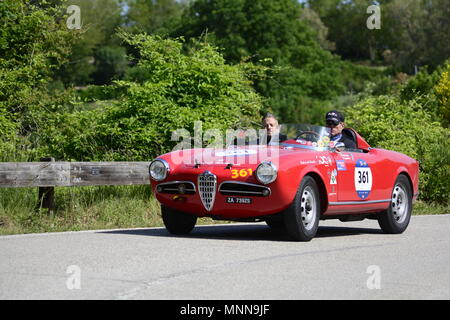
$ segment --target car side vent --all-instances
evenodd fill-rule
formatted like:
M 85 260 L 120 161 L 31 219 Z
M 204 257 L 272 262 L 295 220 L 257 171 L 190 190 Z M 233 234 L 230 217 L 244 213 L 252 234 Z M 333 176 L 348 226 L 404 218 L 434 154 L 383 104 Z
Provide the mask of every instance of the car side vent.
M 217 181 L 217 177 L 209 171 L 206 171 L 198 176 L 198 188 L 200 197 L 203 204 L 206 210 L 210 211 L 212 208 L 214 203 L 216 192 Z
M 224 195 L 233 196 L 250 196 L 265 197 L 271 195 L 271 189 L 268 187 L 255 184 L 241 182 L 229 181 L 224 181 L 219 187 L 219 192 Z

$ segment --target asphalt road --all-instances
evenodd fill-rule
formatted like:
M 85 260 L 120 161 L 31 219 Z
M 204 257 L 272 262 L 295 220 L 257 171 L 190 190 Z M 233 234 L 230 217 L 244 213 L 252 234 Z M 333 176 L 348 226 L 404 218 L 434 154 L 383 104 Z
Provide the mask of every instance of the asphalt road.
M 406 232 L 400 235 L 382 234 L 376 221 L 342 223 L 337 220 L 321 221 L 317 237 L 306 243 L 289 241 L 284 234 L 272 230 L 262 223 L 197 226 L 189 236 L 177 237 L 169 235 L 164 228 L 156 228 L 21 235 L 0 237 L 0 299 L 219 299 L 276 299 L 450 299 L 450 215 L 435 216 L 413 216 Z

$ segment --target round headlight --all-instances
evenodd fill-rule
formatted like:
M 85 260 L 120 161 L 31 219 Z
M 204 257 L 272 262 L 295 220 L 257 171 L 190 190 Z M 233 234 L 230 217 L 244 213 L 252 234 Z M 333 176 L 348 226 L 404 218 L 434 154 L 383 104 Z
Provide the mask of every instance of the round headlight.
M 257 180 L 263 184 L 267 184 L 271 183 L 276 180 L 277 176 L 277 169 L 275 165 L 270 162 L 263 162 L 257 167 L 256 172 L 256 176 Z
M 152 161 L 149 167 L 149 173 L 151 178 L 157 181 L 161 181 L 165 179 L 167 177 L 169 170 L 169 165 L 166 160 L 161 159 L 157 159 L 157 160 Z

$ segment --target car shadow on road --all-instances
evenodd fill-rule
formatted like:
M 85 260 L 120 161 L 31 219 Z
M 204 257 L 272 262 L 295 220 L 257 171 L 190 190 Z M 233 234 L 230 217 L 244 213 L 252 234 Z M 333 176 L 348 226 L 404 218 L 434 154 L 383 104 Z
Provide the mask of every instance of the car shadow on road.
M 223 240 L 256 241 L 293 241 L 283 229 L 272 229 L 264 224 L 252 224 L 238 224 L 216 225 L 199 225 L 194 228 L 192 232 L 186 235 L 172 235 L 164 228 L 135 229 L 133 230 L 121 230 L 103 231 L 100 233 L 144 236 L 178 238 L 203 239 Z M 354 236 L 364 234 L 383 234 L 380 229 L 361 228 L 344 226 L 340 227 L 328 226 L 321 226 L 318 230 L 315 238 L 327 238 L 347 236 Z

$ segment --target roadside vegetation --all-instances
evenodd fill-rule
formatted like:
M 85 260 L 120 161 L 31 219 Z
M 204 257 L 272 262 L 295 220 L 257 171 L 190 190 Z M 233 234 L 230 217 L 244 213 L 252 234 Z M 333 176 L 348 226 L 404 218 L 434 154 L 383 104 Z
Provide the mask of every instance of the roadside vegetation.
M 450 187 L 449 144 L 450 95 L 449 24 L 444 0 L 404 0 L 380 1 L 383 12 L 382 29 L 370 30 L 365 26 L 367 1 L 310 0 L 303 3 L 293 0 L 233 0 L 227 1 L 59 0 L 37 1 L 3 0 L 0 6 L 0 161 L 37 161 L 42 157 L 54 157 L 58 161 L 148 161 L 157 155 L 171 150 L 176 144 L 171 138 L 171 132 L 182 127 L 193 132 L 194 121 L 202 121 L 203 129 L 218 128 L 258 127 L 262 115 L 269 111 L 279 116 L 282 122 L 323 124 L 323 115 L 330 109 L 343 110 L 349 125 L 357 130 L 373 146 L 402 152 L 420 161 L 420 196 L 414 214 L 450 213 Z M 37 189 L 0 189 L 0 234 L 131 227 L 160 226 L 159 205 L 146 186 L 115 187 L 56 188 L 56 209 L 51 215 L 37 206 Z M 79 29 L 68 29 L 68 5 L 79 5 L 83 23 Z

